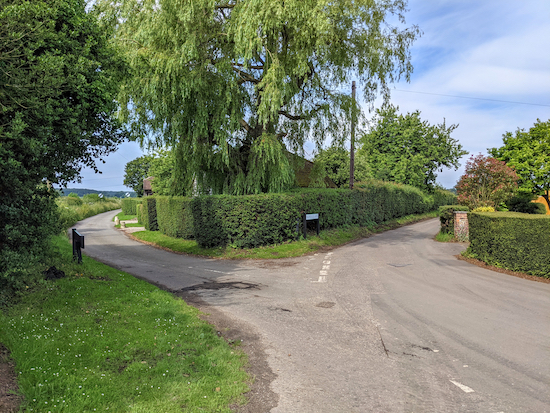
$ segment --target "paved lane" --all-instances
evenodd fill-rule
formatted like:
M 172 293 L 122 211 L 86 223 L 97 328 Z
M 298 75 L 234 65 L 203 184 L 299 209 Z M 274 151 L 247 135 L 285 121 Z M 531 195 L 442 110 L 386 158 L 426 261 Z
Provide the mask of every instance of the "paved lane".
M 481 269 L 454 258 L 464 246 L 438 243 L 432 239 L 438 229 L 438 220 L 432 220 L 386 232 L 332 251 L 300 258 L 268 261 L 238 261 L 208 260 L 173 254 L 134 242 L 112 227 L 111 219 L 116 211 L 87 219 L 78 225 L 79 230 L 86 235 L 86 254 L 173 291 L 180 291 L 196 285 L 194 292 L 209 304 L 229 317 L 245 323 L 257 332 L 265 348 L 268 364 L 277 376 L 270 387 L 280 396 L 273 413 L 312 412 L 425 412 L 550 413 L 550 284 L 539 283 Z M 206 289 L 212 283 L 225 284 L 229 288 Z

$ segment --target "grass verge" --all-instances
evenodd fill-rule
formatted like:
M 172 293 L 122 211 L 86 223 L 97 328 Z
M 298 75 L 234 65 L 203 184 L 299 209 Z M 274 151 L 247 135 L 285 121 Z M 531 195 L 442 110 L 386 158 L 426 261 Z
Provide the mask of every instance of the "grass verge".
M 439 232 L 436 236 L 435 239 L 436 241 L 441 242 L 457 242 L 457 241 L 454 236 L 454 234 L 448 233 Z
M 201 256 L 228 259 L 267 259 L 297 257 L 323 249 L 336 247 L 371 235 L 375 233 L 428 219 L 438 217 L 438 211 L 418 215 L 412 215 L 389 221 L 382 224 L 369 227 L 350 226 L 346 228 L 340 228 L 321 231 L 320 236 L 312 235 L 307 238 L 275 245 L 246 249 L 241 249 L 229 247 L 209 248 L 201 248 L 195 240 L 188 240 L 166 236 L 157 231 L 143 231 L 135 232 L 131 235 L 137 239 L 175 252 Z
M 115 221 L 115 218 L 117 217 L 120 219 L 118 220 L 125 221 L 135 219 L 137 218 L 137 215 L 126 215 L 121 212 L 114 217 L 113 217 L 112 221 Z
M 229 412 L 231 403 L 244 403 L 243 393 L 247 391 L 248 376 L 243 369 L 247 357 L 220 338 L 210 325 L 200 319 L 198 310 L 145 282 L 86 257 L 81 265 L 73 263 L 71 247 L 64 236 L 55 237 L 55 266 L 65 272 L 67 277 L 52 281 L 45 281 L 24 295 L 19 303 L 0 313 L 0 340 L 11 352 L 11 357 L 15 360 L 19 387 L 24 399 L 20 410 L 38 412 L 85 412 L 102 411 L 125 412 Z

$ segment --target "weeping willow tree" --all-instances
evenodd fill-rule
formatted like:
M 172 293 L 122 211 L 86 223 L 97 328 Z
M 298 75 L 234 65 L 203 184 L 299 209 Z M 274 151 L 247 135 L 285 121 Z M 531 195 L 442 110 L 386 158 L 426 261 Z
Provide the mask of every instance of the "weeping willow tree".
M 134 74 L 122 90 L 119 100 L 123 108 L 121 115 L 143 147 L 170 147 L 177 153 L 175 172 L 183 184 L 174 186 L 189 191 L 192 182 L 215 193 L 242 194 L 280 191 L 294 182 L 292 153 L 302 154 L 305 141 L 311 138 L 318 146 L 331 134 L 337 131 L 339 136 L 349 136 L 349 114 L 352 103 L 347 90 L 353 78 L 363 85 L 365 100 L 372 101 L 379 93 L 387 97 L 389 84 L 403 77 L 408 80 L 411 70 L 409 47 L 420 34 L 417 26 L 405 27 L 406 0 L 101 0 L 96 3 L 96 10 L 102 22 L 114 30 L 114 41 L 123 49 Z

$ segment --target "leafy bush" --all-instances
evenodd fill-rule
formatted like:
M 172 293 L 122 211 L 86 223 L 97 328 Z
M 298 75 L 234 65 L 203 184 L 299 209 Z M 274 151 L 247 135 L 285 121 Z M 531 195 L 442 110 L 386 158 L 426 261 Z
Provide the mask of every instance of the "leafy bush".
M 58 198 L 57 203 L 59 204 L 57 205 L 72 206 L 79 206 L 83 204 L 83 200 L 80 197 L 76 196 L 68 196 L 66 197 Z
M 550 216 L 535 215 L 512 212 L 482 213 L 469 213 L 469 227 L 470 245 L 467 251 L 470 255 L 489 264 L 546 278 L 550 278 L 550 268 L 548 264 L 550 256 Z
M 531 214 L 546 214 L 546 209 L 542 203 L 532 202 L 533 196 L 531 193 L 519 193 L 507 201 L 506 204 L 509 210 L 509 211 L 516 212 Z
M 138 214 L 137 210 L 137 206 L 142 203 L 143 198 L 126 198 L 122 199 L 122 213 L 125 215 L 136 215 Z
M 472 210 L 472 212 L 495 212 L 495 208 L 490 206 L 479 206 Z
M 468 206 L 456 205 L 446 205 L 439 207 L 439 214 L 440 218 L 441 228 L 440 232 L 447 234 L 454 234 L 454 211 L 464 211 L 468 212 L 469 210 Z
M 59 215 L 59 227 L 64 231 L 71 227 L 79 221 L 98 214 L 112 210 L 118 209 L 122 206 L 118 198 L 109 198 L 93 203 L 83 203 L 80 205 L 72 205 L 66 202 L 76 199 L 65 197 L 57 200 Z M 93 196 L 97 194 L 89 194 Z
M 160 232 L 171 237 L 188 239 L 193 238 L 193 217 L 190 206 L 191 198 L 181 197 L 174 197 L 158 196 L 156 199 L 156 207 L 158 226 Z
M 90 203 L 95 203 L 102 202 L 105 200 L 102 198 L 100 198 L 99 194 L 91 193 L 89 194 L 85 194 L 82 198 L 83 202 Z

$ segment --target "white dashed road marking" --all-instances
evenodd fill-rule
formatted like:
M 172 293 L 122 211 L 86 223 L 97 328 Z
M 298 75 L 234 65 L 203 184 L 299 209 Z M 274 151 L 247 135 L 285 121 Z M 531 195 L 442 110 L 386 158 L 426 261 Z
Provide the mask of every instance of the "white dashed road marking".
M 317 281 L 312 281 L 310 282 L 317 283 L 326 283 L 327 281 L 328 271 L 330 268 L 331 261 L 330 260 L 330 255 L 332 255 L 332 253 L 327 253 L 325 257 L 324 257 L 322 269 L 319 272 L 319 277 Z
M 464 385 L 458 382 L 451 380 L 449 381 L 458 387 L 466 393 L 470 393 L 475 392 L 475 391 L 467 386 Z

